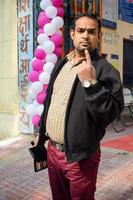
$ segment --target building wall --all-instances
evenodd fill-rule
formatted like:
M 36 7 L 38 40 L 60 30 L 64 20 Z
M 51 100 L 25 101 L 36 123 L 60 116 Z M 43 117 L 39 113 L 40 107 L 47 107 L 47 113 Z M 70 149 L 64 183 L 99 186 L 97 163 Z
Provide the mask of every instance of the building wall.
M 107 60 L 111 62 L 111 54 L 115 54 L 119 56 L 118 63 L 119 67 L 118 68 L 121 74 L 121 77 L 123 77 L 123 38 L 129 39 L 129 36 L 132 35 L 133 35 L 133 24 L 132 24 L 118 20 L 117 27 L 117 29 L 116 30 L 112 30 L 107 28 L 102 28 L 102 53 L 107 54 Z
M 4 1 L 0 1 L 0 29 L 1 27 L 0 36 L 0 95 L 1 93 L 0 102 L 0 139 L 3 138 L 16 135 L 18 134 L 18 81 L 17 60 L 17 25 L 16 27 L 17 21 L 17 11 L 16 0 L 2 0 Z

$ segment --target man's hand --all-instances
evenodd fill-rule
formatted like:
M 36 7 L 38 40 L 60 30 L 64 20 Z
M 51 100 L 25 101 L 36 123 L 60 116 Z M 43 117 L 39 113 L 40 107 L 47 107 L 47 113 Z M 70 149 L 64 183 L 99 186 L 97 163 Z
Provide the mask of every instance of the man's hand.
M 96 78 L 96 72 L 92 64 L 89 52 L 87 51 L 89 50 L 85 50 L 85 57 L 86 61 L 83 61 L 80 65 L 79 63 L 77 73 L 80 81 L 83 82 L 85 80 L 91 80 L 89 81 L 97 79 Z
M 34 140 L 31 141 L 31 145 L 34 146 L 36 146 L 38 142 L 39 136 L 35 136 Z

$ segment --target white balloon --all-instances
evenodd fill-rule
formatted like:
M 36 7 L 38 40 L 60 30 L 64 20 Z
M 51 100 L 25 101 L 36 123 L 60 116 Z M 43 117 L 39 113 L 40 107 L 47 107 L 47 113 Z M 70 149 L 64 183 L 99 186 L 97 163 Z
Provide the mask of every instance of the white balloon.
M 40 3 L 40 7 L 43 11 L 44 10 L 49 6 L 52 5 L 52 2 L 49 0 L 42 0 Z
M 46 72 L 42 72 L 39 76 L 39 79 L 42 84 L 48 84 L 50 79 L 50 74 Z
M 48 35 L 43 33 L 42 33 L 38 35 L 37 38 L 37 42 L 41 45 L 46 41 L 50 40 L 49 39 Z
M 45 34 L 47 34 L 49 36 L 53 35 L 56 31 L 56 29 L 54 23 L 49 23 L 45 24 L 43 29 Z
M 36 81 L 32 83 L 31 88 L 32 92 L 36 94 L 42 91 L 43 89 L 43 87 L 42 83 L 38 82 L 40 81 Z
M 35 99 L 33 102 L 33 104 L 36 108 L 37 107 L 40 105 Z
M 43 48 L 40 44 L 39 46 L 38 44 L 37 49 L 43 49 Z
M 51 74 L 52 71 L 54 67 L 54 63 L 50 62 L 48 62 L 44 64 L 43 68 L 44 72 L 46 72 L 50 74 Z
M 57 14 L 57 10 L 55 6 L 51 5 L 47 7 L 45 11 L 46 15 L 50 18 L 54 18 Z
M 64 23 L 63 18 L 59 17 L 61 16 L 58 16 L 54 17 L 51 21 L 51 23 L 55 25 L 57 31 L 59 29 L 63 26 Z
M 55 49 L 55 44 L 51 41 L 46 41 L 45 43 L 44 41 L 43 48 L 46 54 L 51 54 Z
M 26 113 L 31 117 L 35 115 L 36 113 L 36 107 L 32 104 L 28 104 L 30 105 L 27 105 L 26 109 Z
M 30 88 L 29 91 L 29 95 L 33 100 L 36 96 L 36 93 L 32 91 L 32 88 Z
M 44 105 L 42 104 L 38 106 L 37 109 L 37 113 L 40 117 L 44 109 Z
M 56 54 L 53 53 L 51 54 L 46 55 L 45 60 L 47 62 L 51 62 L 55 64 L 56 63 L 58 58 L 57 58 Z
M 29 95 L 27 95 L 26 99 L 26 103 L 29 104 L 31 104 L 33 100 L 33 99 L 34 98 Z

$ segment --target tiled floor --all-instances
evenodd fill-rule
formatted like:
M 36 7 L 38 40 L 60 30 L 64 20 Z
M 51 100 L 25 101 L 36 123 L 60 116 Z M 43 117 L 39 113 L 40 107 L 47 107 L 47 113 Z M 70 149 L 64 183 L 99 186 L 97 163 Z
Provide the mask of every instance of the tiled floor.
M 28 151 L 28 147 L 30 146 L 30 142 L 33 138 L 33 136 L 21 135 L 17 139 L 17 140 L 5 143 L 0 142 L 0 191 L 0 200 L 52 200 L 49 184 L 47 170 L 45 170 L 35 173 L 33 170 L 33 162 L 31 157 Z M 133 126 L 127 127 L 124 132 L 116 133 L 110 125 L 107 130 L 106 136 L 102 142 L 102 155 L 99 170 L 97 184 L 96 200 L 133 200 L 133 137 Z M 130 146 L 130 148 L 127 147 Z

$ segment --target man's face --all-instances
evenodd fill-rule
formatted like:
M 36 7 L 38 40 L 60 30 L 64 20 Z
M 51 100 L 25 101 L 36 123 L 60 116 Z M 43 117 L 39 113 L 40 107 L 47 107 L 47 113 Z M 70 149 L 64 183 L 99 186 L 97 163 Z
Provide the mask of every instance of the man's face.
M 92 52 L 96 47 L 97 49 L 98 39 L 98 25 L 96 21 L 87 17 L 84 16 L 80 18 L 76 21 L 75 28 L 75 30 L 71 30 L 70 34 L 73 41 L 74 47 L 75 47 L 75 51 L 79 54 L 83 54 L 85 49 L 86 49 L 90 52 Z

